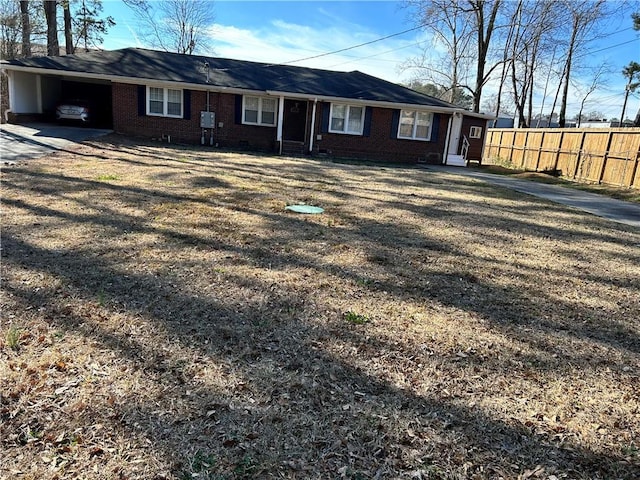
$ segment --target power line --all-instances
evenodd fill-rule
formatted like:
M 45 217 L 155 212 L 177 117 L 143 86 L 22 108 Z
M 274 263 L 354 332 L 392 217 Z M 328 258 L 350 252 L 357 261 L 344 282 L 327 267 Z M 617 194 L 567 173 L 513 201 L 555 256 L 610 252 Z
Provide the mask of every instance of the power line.
M 336 64 L 331 65 L 326 68 L 332 68 L 346 64 L 353 63 L 379 56 L 394 52 L 400 50 L 412 47 L 419 45 L 424 42 L 421 41 L 393 49 L 378 53 L 363 57 L 354 56 L 352 60 L 350 60 Z M 376 59 L 376 61 L 381 61 L 397 63 L 399 62 L 396 60 L 380 59 Z
M 294 63 L 305 60 L 312 59 L 357 48 L 369 44 L 416 30 L 427 25 L 423 24 L 411 29 L 374 40 L 373 41 L 331 52 L 325 53 L 310 57 L 284 63 Z M 354 57 L 354 60 L 344 62 L 330 66 L 329 68 L 331 68 L 349 63 L 372 58 L 406 48 L 419 45 L 424 42 L 421 41 L 395 49 L 367 56 L 363 57 Z M 576 55 L 578 57 L 597 53 L 631 43 L 637 41 L 634 39 L 600 49 Z M 607 38 L 616 34 L 633 29 L 633 27 L 629 27 L 624 29 L 613 32 L 601 38 Z M 382 59 L 382 61 L 396 61 Z
M 426 24 L 422 24 L 415 27 L 366 42 L 337 50 L 323 53 L 286 62 L 278 63 L 280 65 L 284 65 L 296 63 L 344 52 L 381 41 L 408 33 L 422 28 L 426 26 Z M 583 56 L 601 52 L 637 41 L 634 39 L 623 42 L 596 50 L 582 53 L 575 56 Z M 423 42 L 416 42 L 414 44 L 383 52 L 363 57 L 356 57 L 355 61 L 368 59 L 412 46 L 418 45 Z M 613 32 L 603 38 L 605 38 L 624 31 L 630 30 L 634 27 L 629 27 L 624 29 Z M 351 63 L 351 60 L 334 65 L 335 66 Z
M 318 58 L 339 53 L 357 48 L 375 43 L 384 40 L 394 37 L 402 35 L 412 31 L 414 31 L 422 28 L 426 25 L 422 24 L 421 25 L 399 32 L 382 37 L 366 42 L 356 45 L 337 50 L 316 55 L 286 62 L 279 63 L 281 65 L 285 65 L 304 61 Z
M 633 39 L 631 40 L 613 45 L 596 50 L 586 52 L 576 56 L 583 56 L 601 52 L 604 51 L 624 45 L 635 42 L 639 42 L 638 41 L 637 39 Z

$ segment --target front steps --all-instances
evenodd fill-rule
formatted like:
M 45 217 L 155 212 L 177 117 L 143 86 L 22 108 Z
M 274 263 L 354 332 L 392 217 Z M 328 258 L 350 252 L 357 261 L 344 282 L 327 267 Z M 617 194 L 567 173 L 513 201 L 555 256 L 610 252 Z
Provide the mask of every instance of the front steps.
M 460 166 L 464 167 L 468 164 L 467 163 L 462 155 L 458 155 L 450 154 L 447 156 L 446 163 L 444 163 L 448 166 Z
M 282 145 L 282 156 L 292 156 L 296 157 L 305 155 L 305 146 L 304 142 L 288 141 L 284 141 Z

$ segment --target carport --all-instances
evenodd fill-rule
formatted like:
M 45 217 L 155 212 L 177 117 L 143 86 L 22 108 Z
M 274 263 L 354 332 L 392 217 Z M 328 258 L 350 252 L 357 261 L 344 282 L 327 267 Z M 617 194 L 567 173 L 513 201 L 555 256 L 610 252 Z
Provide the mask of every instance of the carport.
M 85 100 L 91 104 L 92 126 L 100 128 L 113 128 L 111 80 L 102 79 L 91 79 L 65 75 L 43 74 L 28 71 L 14 70 L 7 70 L 9 81 L 9 114 L 17 121 L 55 121 L 55 108 L 61 101 L 78 100 Z

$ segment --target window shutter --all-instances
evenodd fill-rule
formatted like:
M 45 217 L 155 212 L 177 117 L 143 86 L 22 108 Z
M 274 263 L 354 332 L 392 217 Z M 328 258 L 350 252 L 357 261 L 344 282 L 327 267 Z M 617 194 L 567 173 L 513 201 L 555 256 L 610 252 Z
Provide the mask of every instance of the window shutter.
M 239 94 L 238 93 L 235 97 L 235 124 L 242 124 L 242 112 L 243 96 Z
M 327 133 L 329 129 L 330 113 L 330 103 L 323 103 L 322 106 L 322 114 L 321 133 Z
M 400 118 L 400 110 L 395 109 L 397 110 L 393 110 L 391 126 L 391 132 L 390 134 L 392 139 L 397 139 L 398 134 L 398 130 Z
M 146 114 L 146 86 L 142 85 L 138 85 L 137 91 L 138 109 L 138 116 L 145 116 Z
M 191 90 L 189 90 L 185 89 L 184 91 L 183 89 L 183 119 L 188 120 L 192 119 L 191 118 Z
M 438 140 L 439 131 L 440 119 L 440 114 L 436 113 L 434 114 L 433 115 L 433 123 L 431 131 L 431 136 L 430 141 L 433 142 L 437 142 Z
M 364 137 L 370 137 L 371 131 L 372 106 L 367 106 L 365 109 L 364 123 L 363 134 Z

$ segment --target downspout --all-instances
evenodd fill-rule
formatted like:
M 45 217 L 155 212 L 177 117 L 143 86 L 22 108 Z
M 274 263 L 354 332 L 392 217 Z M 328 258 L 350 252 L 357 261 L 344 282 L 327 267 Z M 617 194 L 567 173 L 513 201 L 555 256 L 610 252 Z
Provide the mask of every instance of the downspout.
M 205 60 L 204 66 L 206 71 L 206 83 L 209 84 L 210 82 L 210 67 L 209 62 Z M 215 125 L 213 125 L 209 132 L 209 143 L 211 147 L 214 143 L 214 133 Z M 208 115 L 210 112 L 210 91 L 207 87 L 207 96 L 206 111 Z M 205 133 L 206 129 L 202 129 L 203 133 L 202 134 L 202 143 L 204 146 L 204 141 Z
M 280 96 L 279 99 L 278 117 L 277 130 L 277 140 L 279 143 L 279 155 L 282 155 L 283 147 L 282 134 L 283 136 L 283 126 L 284 104 L 284 96 Z
M 215 121 L 215 112 L 214 114 L 214 121 L 209 133 L 210 133 L 210 143 L 209 141 L 210 146 L 214 146 L 214 134 L 216 126 Z M 210 90 L 207 90 L 207 112 L 210 112 Z
M 314 100 L 312 111 L 311 128 L 309 146 L 309 150 L 310 154 L 313 154 L 313 150 L 315 133 L 315 129 L 316 111 L 318 99 L 316 97 Z
M 452 125 L 453 115 L 455 114 L 451 113 L 453 114 L 449 117 L 447 131 L 446 137 L 445 144 L 444 156 L 442 164 L 447 164 L 447 160 L 449 151 L 449 147 L 450 137 Z

